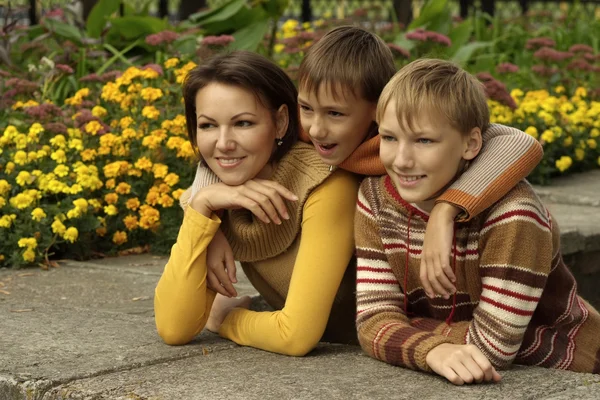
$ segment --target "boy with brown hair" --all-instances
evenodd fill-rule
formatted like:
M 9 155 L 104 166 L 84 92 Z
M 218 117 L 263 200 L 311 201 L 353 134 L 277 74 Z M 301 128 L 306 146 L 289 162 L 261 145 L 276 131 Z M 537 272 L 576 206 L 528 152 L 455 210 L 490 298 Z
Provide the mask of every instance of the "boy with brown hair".
M 489 128 L 489 112 L 482 84 L 461 68 L 447 61 L 422 59 L 405 66 L 389 82 L 379 99 L 377 115 L 381 140 L 380 157 L 387 172 L 386 176 L 365 178 L 360 188 L 355 219 L 355 233 L 357 252 L 357 328 L 361 346 L 371 356 L 388 363 L 439 374 L 456 384 L 501 380 L 496 368 L 504 368 L 514 363 L 585 372 L 600 373 L 600 314 L 577 294 L 577 284 L 561 257 L 559 242 L 560 234 L 555 221 L 526 181 L 521 181 L 503 197 L 470 221 L 454 224 L 452 252 L 452 268 L 456 278 L 456 291 L 450 299 L 428 299 L 419 279 L 424 234 L 432 208 L 446 189 L 462 176 L 481 151 L 482 137 Z

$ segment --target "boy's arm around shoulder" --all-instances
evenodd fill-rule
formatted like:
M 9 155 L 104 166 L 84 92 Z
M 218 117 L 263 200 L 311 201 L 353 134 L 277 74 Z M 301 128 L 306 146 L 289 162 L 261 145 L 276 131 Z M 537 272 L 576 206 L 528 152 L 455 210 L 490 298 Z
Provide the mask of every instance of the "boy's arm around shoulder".
M 355 233 L 357 264 L 357 330 L 360 344 L 364 351 L 372 357 L 390 364 L 426 371 L 432 371 L 426 361 L 427 353 L 442 343 L 452 343 L 449 338 L 414 327 L 404 311 L 404 293 L 388 261 L 380 234 L 377 219 L 379 206 L 382 202 L 382 194 L 379 190 L 381 178 L 371 177 L 364 180 L 359 191 L 355 220 Z
M 463 222 L 478 215 L 484 210 L 490 207 L 508 192 L 534 169 L 542 159 L 543 151 L 541 144 L 535 139 L 518 129 L 498 124 L 491 124 L 483 134 L 483 146 L 478 156 L 472 161 L 472 165 L 460 177 L 455 183 L 438 198 L 437 202 L 441 201 L 451 203 L 465 212 L 458 216 Z

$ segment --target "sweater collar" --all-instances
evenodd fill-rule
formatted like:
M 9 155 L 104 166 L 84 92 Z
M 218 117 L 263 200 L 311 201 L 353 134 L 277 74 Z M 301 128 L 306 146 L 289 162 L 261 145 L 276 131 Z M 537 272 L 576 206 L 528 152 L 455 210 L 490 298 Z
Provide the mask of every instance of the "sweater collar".
M 255 262 L 274 257 L 288 250 L 298 235 L 301 229 L 303 206 L 311 192 L 318 186 L 330 175 L 329 166 L 324 163 L 311 145 L 297 143 L 280 161 L 271 179 L 283 185 L 297 196 L 299 200 L 295 202 L 285 202 L 290 216 L 290 220 L 282 220 L 281 226 L 273 223 L 266 224 L 256 219 L 252 213 L 245 209 L 229 210 L 224 219 L 222 226 L 224 232 L 232 248 L 235 259 L 242 262 Z

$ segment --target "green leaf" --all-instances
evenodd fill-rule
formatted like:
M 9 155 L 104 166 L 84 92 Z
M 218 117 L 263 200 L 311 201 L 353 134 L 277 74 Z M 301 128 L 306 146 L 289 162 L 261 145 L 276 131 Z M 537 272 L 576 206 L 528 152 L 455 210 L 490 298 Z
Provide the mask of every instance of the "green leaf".
M 433 20 L 439 16 L 447 7 L 447 0 L 430 0 L 422 7 L 419 17 L 412 21 L 412 22 L 407 29 L 407 31 L 414 30 L 415 28 L 427 26 Z
M 160 32 L 168 28 L 168 23 L 158 18 L 146 16 L 125 16 L 123 17 L 115 18 L 111 20 L 110 34 L 119 36 L 126 40 L 132 40 L 152 34 Z
M 104 44 L 104 48 L 111 52 L 114 56 L 110 59 L 95 72 L 99 75 L 105 72 L 113 63 L 119 59 L 123 61 L 127 65 L 133 64 L 129 60 L 124 57 L 124 53 L 125 54 L 139 44 L 140 38 L 132 43 L 127 47 L 121 51 L 119 51 L 109 44 Z
M 60 21 L 52 18 L 46 18 L 44 21 L 44 25 L 50 30 L 54 32 L 55 34 L 64 38 L 75 42 L 81 44 L 83 36 L 79 29 L 72 25 Z
M 460 48 L 468 42 L 471 36 L 473 30 L 473 26 L 471 20 L 469 19 L 456 26 L 448 35 L 452 42 L 452 45 L 447 53 L 453 54 Z
M 92 9 L 88 17 L 86 24 L 86 29 L 88 36 L 95 38 L 100 38 L 100 37 L 109 17 L 113 14 L 118 11 L 120 2 L 119 0 L 99 0 Z
M 197 40 L 195 36 L 189 35 L 181 37 L 176 40 L 172 44 L 173 48 L 182 54 L 191 54 L 195 52 L 197 47 Z
M 233 50 L 246 50 L 255 51 L 258 47 L 263 39 L 269 28 L 269 19 L 260 20 L 246 27 L 239 30 L 233 34 L 235 41 L 230 44 L 229 48 Z
M 396 38 L 393 43 L 409 51 L 411 51 L 416 45 L 417 44 L 413 41 L 408 39 L 406 39 L 406 34 L 402 31 Z
M 253 7 L 251 8 L 243 6 L 236 14 L 225 20 L 202 24 L 202 27 L 206 35 L 230 34 L 260 21 L 266 20 L 270 19 L 266 12 L 262 7 Z
M 189 17 L 191 21 L 199 25 L 202 25 L 210 23 L 224 21 L 230 18 L 239 12 L 240 9 L 246 5 L 246 0 L 231 0 L 216 8 L 206 11 L 193 14 Z
M 482 49 L 493 46 L 495 42 L 472 42 L 463 46 L 456 51 L 451 58 L 452 61 L 462 66 L 466 65 L 476 51 Z

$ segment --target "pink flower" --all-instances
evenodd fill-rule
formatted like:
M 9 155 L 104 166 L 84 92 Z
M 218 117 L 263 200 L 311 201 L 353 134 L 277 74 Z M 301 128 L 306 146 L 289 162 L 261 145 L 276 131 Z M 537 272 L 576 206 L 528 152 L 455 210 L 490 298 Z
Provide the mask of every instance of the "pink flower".
M 518 72 L 519 68 L 517 65 L 509 63 L 500 63 L 496 68 L 496 70 L 499 74 L 514 73 Z
M 544 47 L 553 47 L 556 45 L 555 41 L 550 38 L 546 37 L 538 37 L 540 38 L 535 38 L 529 39 L 526 43 L 526 48 L 528 49 L 532 49 Z
M 387 43 L 388 48 L 389 47 L 393 54 L 396 54 L 408 59 L 409 57 L 410 59 L 410 52 L 400 46 L 393 43 Z
M 594 70 L 594 66 L 590 64 L 584 59 L 579 58 L 579 59 L 572 60 L 567 66 L 566 68 L 569 70 L 577 70 L 590 72 Z
M 80 78 L 79 81 L 82 82 L 102 82 L 102 78 L 95 73 L 93 73 L 88 75 L 87 75 Z
M 443 34 L 436 32 L 423 30 L 422 28 L 418 28 L 413 31 L 406 34 L 406 38 L 410 40 L 420 41 L 424 42 L 426 41 L 430 41 L 442 44 L 448 47 L 452 46 L 451 45 L 451 39 Z
M 163 44 L 167 44 L 171 43 L 176 40 L 180 36 L 177 33 L 167 30 L 161 32 L 147 36 L 145 40 L 146 43 L 153 46 L 158 46 Z
M 531 68 L 532 72 L 542 76 L 546 76 L 548 77 L 553 75 L 558 72 L 558 68 L 552 67 L 548 67 L 544 65 L 538 65 L 533 65 Z
M 593 53 L 594 51 L 592 47 L 584 44 L 574 44 L 569 48 L 569 52 L 576 53 L 582 52 L 589 53 Z
M 57 119 L 57 117 L 62 117 L 63 114 L 61 109 L 57 105 L 46 103 L 44 103 L 39 105 L 25 108 L 24 111 L 29 116 L 39 120 L 44 120 L 48 118 Z
M 549 47 L 543 47 L 537 51 L 532 55 L 537 59 L 549 61 L 555 61 L 555 62 L 564 60 L 573 57 L 574 54 L 570 52 L 564 52 L 553 49 Z
M 48 122 L 43 125 L 45 130 L 55 134 L 66 134 L 67 132 L 67 126 L 62 123 L 58 122 Z
M 230 35 L 220 35 L 218 36 L 208 36 L 204 37 L 202 41 L 202 45 L 209 46 L 220 47 L 224 47 L 235 41 L 234 37 Z
M 508 106 L 513 109 L 516 109 L 516 104 L 511 96 L 507 90 L 505 85 L 497 80 L 490 74 L 486 72 L 481 73 L 477 74 L 477 78 L 484 84 L 486 94 L 490 99 L 495 100 L 499 102 Z
M 74 72 L 74 70 L 69 66 L 65 64 L 57 64 L 55 65 L 56 69 L 57 69 L 67 74 L 73 74 Z

